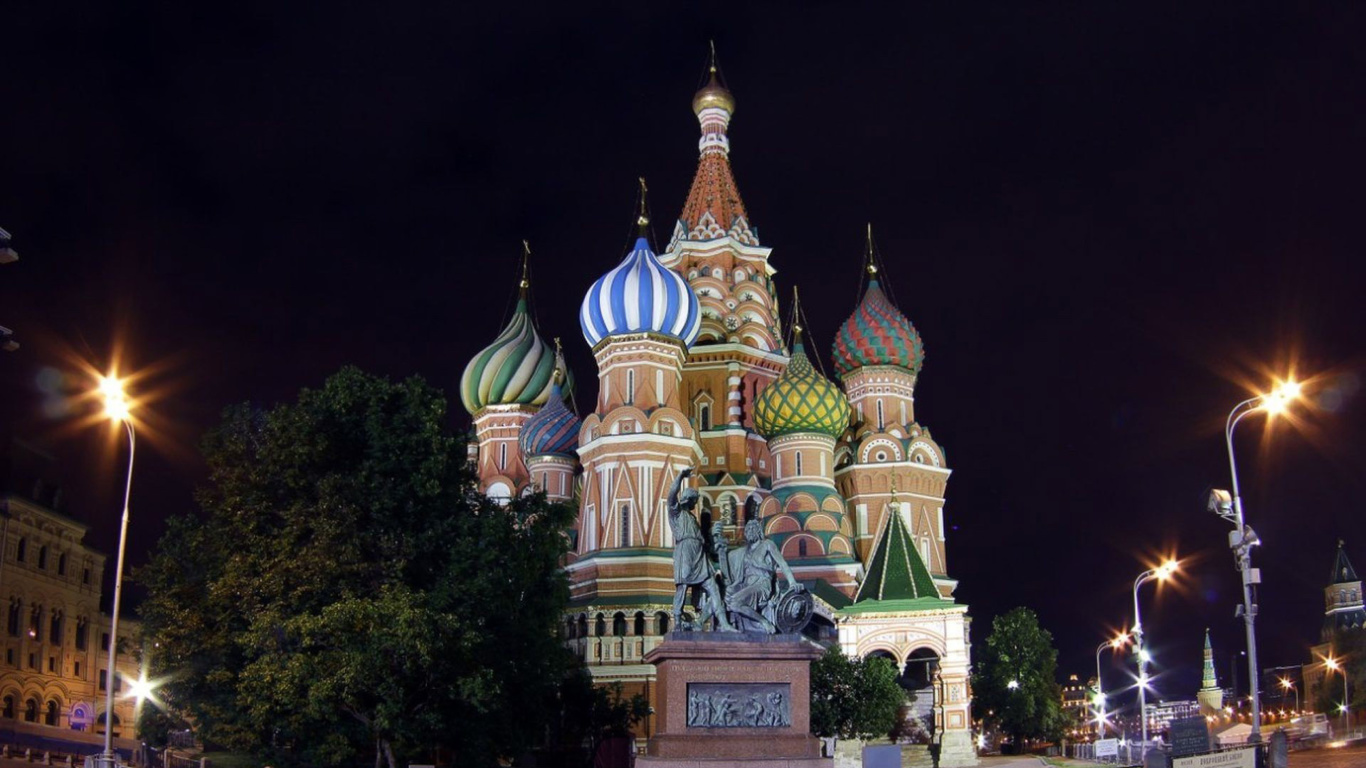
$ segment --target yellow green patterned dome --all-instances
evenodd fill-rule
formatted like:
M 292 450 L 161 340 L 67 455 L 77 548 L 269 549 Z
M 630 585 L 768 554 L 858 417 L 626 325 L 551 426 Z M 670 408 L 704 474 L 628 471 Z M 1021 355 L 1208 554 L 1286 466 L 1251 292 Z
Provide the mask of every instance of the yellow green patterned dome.
M 797 342 L 788 366 L 779 378 L 761 392 L 755 401 L 754 422 L 759 432 L 767 439 L 794 433 L 822 433 L 837 438 L 849 427 L 850 408 L 847 398 L 839 388 L 815 370 L 805 353 L 803 343 Z

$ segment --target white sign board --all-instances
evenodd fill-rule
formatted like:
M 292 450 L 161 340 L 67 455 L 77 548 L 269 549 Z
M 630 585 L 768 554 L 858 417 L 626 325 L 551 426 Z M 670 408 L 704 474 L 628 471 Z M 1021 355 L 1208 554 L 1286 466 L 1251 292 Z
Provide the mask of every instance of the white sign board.
M 1255 758 L 1256 748 L 1242 748 L 1227 751 L 1187 757 L 1177 758 L 1172 761 L 1173 768 L 1255 768 L 1256 763 Z
M 1118 757 L 1119 739 L 1109 738 L 1111 739 L 1100 739 L 1095 742 L 1095 757 Z

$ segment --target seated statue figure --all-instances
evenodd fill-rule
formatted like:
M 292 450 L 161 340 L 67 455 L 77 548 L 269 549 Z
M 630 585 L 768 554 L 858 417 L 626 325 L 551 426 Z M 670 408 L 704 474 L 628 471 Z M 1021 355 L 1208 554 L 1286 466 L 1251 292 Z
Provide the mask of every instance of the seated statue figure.
M 774 603 L 788 591 L 803 591 L 804 587 L 797 581 L 778 548 L 764 536 L 761 521 L 749 518 L 744 527 L 745 545 L 730 549 L 722 538 L 713 542 L 725 587 L 724 599 L 726 607 L 737 618 L 736 622 L 742 629 L 758 627 L 771 634 L 779 631 L 775 623 Z M 788 589 L 780 591 L 775 578 L 780 572 L 785 579 Z

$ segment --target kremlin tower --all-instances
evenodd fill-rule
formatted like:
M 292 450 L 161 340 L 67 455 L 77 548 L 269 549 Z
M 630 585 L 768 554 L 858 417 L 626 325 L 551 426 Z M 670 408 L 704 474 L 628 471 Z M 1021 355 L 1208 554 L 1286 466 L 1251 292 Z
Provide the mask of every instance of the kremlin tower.
M 1215 670 L 1212 647 L 1208 627 L 1205 632 L 1205 638 L 1203 656 L 1203 665 L 1202 684 L 1197 694 L 1200 715 L 1208 717 L 1214 716 L 1218 717 L 1223 715 L 1223 690 L 1219 687 Z
M 941 742 L 941 766 L 976 765 L 971 736 L 967 606 L 955 602 L 945 557 L 945 491 L 949 474 L 944 450 L 915 418 L 914 390 L 925 357 L 921 338 L 887 293 L 869 233 L 865 288 L 852 314 L 838 331 L 832 354 L 838 382 L 822 374 L 818 351 L 807 347 L 795 300 L 790 351 L 780 320 L 770 248 L 762 246 L 732 176 L 729 129 L 737 102 L 722 82 L 713 54 L 705 82 L 691 103 L 701 129 L 697 170 L 666 249 L 657 255 L 650 241 L 643 180 L 638 235 L 617 264 L 589 285 L 579 312 L 580 330 L 598 366 L 595 406 L 581 421 L 562 401 L 570 385 L 559 345 L 545 345 L 531 320 L 524 269 L 517 306 L 505 331 L 469 364 L 461 381 L 462 400 L 474 419 L 476 442 L 471 451 L 484 493 L 499 498 L 541 489 L 552 500 L 578 504 L 579 513 L 566 566 L 572 592 L 564 637 L 599 683 L 621 683 L 624 695 L 643 694 L 655 704 L 655 668 L 643 660 L 669 634 L 674 587 L 666 495 L 682 469 L 692 468 L 701 530 L 738 540 L 748 515 L 755 515 L 815 601 L 815 615 L 805 632 L 827 646 L 837 643 L 851 656 L 881 655 L 895 661 L 914 703 L 910 714 Z M 638 739 L 651 736 L 648 718 Z

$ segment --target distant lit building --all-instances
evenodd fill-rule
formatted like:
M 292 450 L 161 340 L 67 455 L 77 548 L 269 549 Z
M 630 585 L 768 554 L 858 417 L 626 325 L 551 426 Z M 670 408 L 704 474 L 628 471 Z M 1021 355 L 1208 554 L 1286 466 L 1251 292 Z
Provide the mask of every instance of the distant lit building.
M 0 630 L 0 743 L 16 748 L 54 749 L 85 755 L 102 749 L 106 718 L 105 707 L 109 616 L 99 610 L 106 555 L 83 543 L 89 527 L 62 512 L 62 490 L 53 478 L 51 457 L 17 440 L 0 466 L 0 599 L 7 600 L 5 618 Z M 139 675 L 139 662 L 131 641 L 139 632 L 127 619 L 120 621 L 120 651 L 116 666 L 113 725 L 116 747 L 126 752 L 136 747 L 133 735 L 135 701 L 117 695 Z
M 1061 702 L 1064 713 L 1072 717 L 1078 723 L 1084 726 L 1093 726 L 1091 710 L 1091 693 L 1094 689 L 1095 683 L 1094 678 L 1088 679 L 1084 685 L 1080 680 L 1077 674 L 1070 674 L 1066 685 L 1062 686 L 1062 695 Z
M 1148 729 L 1150 733 L 1161 733 L 1169 731 L 1172 721 L 1200 716 L 1202 714 L 1200 701 L 1194 700 L 1178 700 L 1176 701 L 1163 701 L 1148 707 Z

